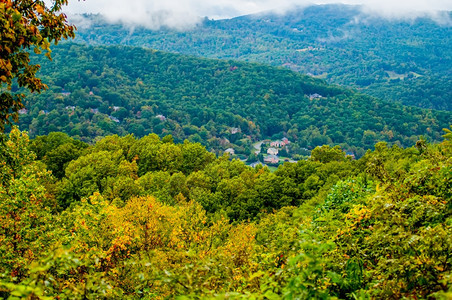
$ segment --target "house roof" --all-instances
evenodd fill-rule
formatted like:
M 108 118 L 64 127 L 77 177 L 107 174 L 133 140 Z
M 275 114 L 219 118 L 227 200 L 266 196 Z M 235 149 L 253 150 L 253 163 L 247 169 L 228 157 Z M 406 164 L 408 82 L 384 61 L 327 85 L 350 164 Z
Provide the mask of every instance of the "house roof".
M 278 150 L 275 148 L 268 148 L 267 153 L 270 154 L 276 154 L 274 155 L 278 154 Z

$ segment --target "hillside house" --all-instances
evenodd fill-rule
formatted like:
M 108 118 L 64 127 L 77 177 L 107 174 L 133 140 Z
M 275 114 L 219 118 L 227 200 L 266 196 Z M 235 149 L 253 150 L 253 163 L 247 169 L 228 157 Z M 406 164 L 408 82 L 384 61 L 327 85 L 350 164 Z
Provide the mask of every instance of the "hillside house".
M 113 122 L 120 123 L 120 120 L 117 118 L 113 116 L 109 116 L 109 119 L 113 121 Z
M 266 166 L 260 162 L 255 162 L 248 165 L 251 166 L 249 167 L 255 168 L 259 165 Z
M 346 156 L 350 156 L 353 160 L 356 159 L 355 154 L 353 152 L 349 151 L 347 153 L 346 151 Z
M 271 148 L 272 147 L 276 147 L 279 148 L 283 146 L 283 145 L 282 141 L 277 140 L 279 141 L 274 141 L 270 143 Z
M 290 142 L 287 138 L 284 137 L 283 139 L 271 142 L 270 145 L 272 147 L 281 148 L 286 146 L 291 143 Z
M 273 148 L 268 148 L 267 153 L 267 154 L 272 155 L 278 155 L 279 152 L 278 149 L 271 147 Z
M 229 129 L 231 134 L 236 134 L 240 132 L 241 132 L 240 128 L 231 128 Z
M 268 155 L 268 156 L 264 158 L 264 162 L 267 163 L 271 164 L 275 164 L 279 163 L 279 158 L 275 155 Z
M 160 119 L 160 121 L 165 121 L 166 119 L 166 117 L 160 114 L 161 115 L 157 115 L 156 118 Z
M 233 155 L 235 155 L 235 150 L 233 148 L 229 148 L 227 149 L 223 152 L 227 153 L 232 156 Z
M 311 100 L 316 99 L 324 98 L 323 97 L 323 96 L 317 93 L 313 93 L 315 94 L 310 94 L 309 97 Z

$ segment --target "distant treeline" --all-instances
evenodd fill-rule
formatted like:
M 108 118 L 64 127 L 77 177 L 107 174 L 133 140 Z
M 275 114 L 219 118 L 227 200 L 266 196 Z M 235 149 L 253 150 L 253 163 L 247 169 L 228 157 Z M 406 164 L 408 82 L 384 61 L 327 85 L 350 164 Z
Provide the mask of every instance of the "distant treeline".
M 360 7 L 343 5 L 317 5 L 304 8 L 295 8 L 283 14 L 263 14 L 246 16 L 225 20 L 206 20 L 195 28 L 183 32 L 166 29 L 152 31 L 136 25 L 132 32 L 129 27 L 118 24 L 110 24 L 98 15 L 86 16 L 85 24 L 92 25 L 78 29 L 76 41 L 96 45 L 130 45 L 205 57 L 260 62 L 284 67 L 323 78 L 332 83 L 350 86 L 382 99 L 399 102 L 408 105 L 443 110 L 452 110 L 452 80 L 450 71 L 452 63 L 452 27 L 447 25 L 447 21 L 440 23 L 428 18 L 420 18 L 408 20 L 386 19 L 363 13 Z M 451 20 L 452 12 L 441 12 L 436 19 Z

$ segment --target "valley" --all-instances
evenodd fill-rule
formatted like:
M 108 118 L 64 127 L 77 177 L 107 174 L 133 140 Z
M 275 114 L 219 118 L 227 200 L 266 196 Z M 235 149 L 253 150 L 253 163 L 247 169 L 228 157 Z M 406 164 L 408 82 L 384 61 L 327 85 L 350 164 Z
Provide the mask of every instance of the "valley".
M 31 95 L 27 98 L 26 109 L 21 112 L 20 128 L 29 132 L 32 137 L 47 134 L 53 131 L 61 131 L 85 142 L 92 142 L 100 137 L 112 134 L 124 135 L 130 132 L 139 138 L 151 133 L 162 136 L 171 135 L 175 142 L 182 142 L 186 139 L 203 144 L 209 150 L 221 156 L 228 147 L 245 159 L 251 156 L 249 163 L 255 162 L 252 144 L 259 140 L 267 139 L 275 141 L 286 137 L 292 142 L 286 147 L 290 158 L 301 159 L 316 147 L 326 144 L 333 146 L 337 145 L 359 158 L 378 141 L 384 141 L 401 146 L 407 146 L 415 142 L 419 135 L 424 135 L 433 141 L 441 140 L 441 129 L 447 127 L 452 117 L 451 112 L 429 110 L 404 106 L 384 101 L 282 68 L 228 60 L 213 60 L 124 46 L 99 46 L 95 47 L 64 43 L 53 50 L 53 61 L 39 60 L 43 70 L 40 74 L 49 86 L 49 90 L 39 95 Z
M 452 300 L 452 162 L 451 11 L 425 11 L 421 16 L 383 17 L 365 7 L 336 4 L 316 5 L 218 20 L 205 18 L 194 27 L 147 29 L 145 24 L 185 24 L 190 12 L 210 8 L 218 14 L 235 11 L 231 1 L 208 4 L 198 0 L 192 2 L 170 1 L 82 1 L 75 4 L 102 10 L 106 16 L 90 13 L 77 17 L 79 29 L 73 42 L 75 28 L 67 20 L 65 0 L 45 1 L 0 1 L 0 299 L 307 299 L 421 299 Z M 387 6 L 394 14 L 404 1 Z M 114 23 L 113 13 L 126 18 Z M 251 0 L 246 5 L 266 5 Z

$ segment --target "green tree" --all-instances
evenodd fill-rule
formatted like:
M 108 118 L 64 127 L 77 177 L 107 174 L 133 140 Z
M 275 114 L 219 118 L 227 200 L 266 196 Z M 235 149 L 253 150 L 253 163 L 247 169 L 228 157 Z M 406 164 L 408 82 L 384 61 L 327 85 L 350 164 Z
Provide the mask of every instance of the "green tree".
M 66 176 L 60 185 L 57 197 L 62 207 L 67 207 L 73 202 L 89 196 L 96 192 L 102 193 L 114 184 L 115 178 L 128 172 L 123 162 L 124 158 L 120 151 L 111 152 L 105 151 L 100 151 L 80 157 L 76 160 L 71 161 L 66 168 Z M 128 176 L 134 176 L 134 171 L 131 167 L 132 174 Z
M 51 6 L 46 5 L 45 1 L 37 0 L 9 0 L 0 2 L 0 38 L 1 42 L 0 53 L 0 130 L 3 130 L 5 124 L 10 122 L 9 118 L 12 117 L 16 122 L 18 119 L 18 112 L 23 106 L 24 94 L 13 94 L 11 91 L 14 80 L 17 80 L 18 86 L 26 88 L 32 92 L 39 92 L 48 87 L 35 75 L 41 66 L 30 64 L 29 49 L 34 47 L 34 52 L 38 54 L 43 50 L 47 51 L 46 55 L 50 60 L 50 42 L 56 43 L 63 38 L 74 37 L 74 33 L 75 27 L 68 24 L 66 17 L 61 11 L 62 6 L 67 4 L 67 0 L 53 0 Z
M 344 161 L 345 159 L 345 154 L 341 149 L 339 146 L 331 147 L 327 145 L 325 145 L 320 147 L 320 146 L 315 148 L 311 153 L 311 160 L 316 161 L 323 163 L 327 163 L 333 161 Z
M 80 155 L 80 150 L 76 148 L 73 144 L 69 143 L 61 145 L 51 151 L 49 151 L 43 160 L 46 164 L 49 170 L 51 170 L 54 176 L 59 179 L 63 178 L 65 174 L 65 169 L 69 163 L 73 160 L 77 159 Z
M 30 263 L 37 257 L 39 257 L 42 247 L 51 243 L 49 232 L 51 215 L 49 209 L 45 207 L 46 201 L 45 189 L 42 183 L 48 179 L 49 174 L 42 165 L 34 161 L 35 155 L 28 148 L 29 141 L 28 136 L 14 127 L 9 136 L 0 135 L 0 242 L 0 274 L 7 274 L 6 281 L 19 280 L 25 276 Z

